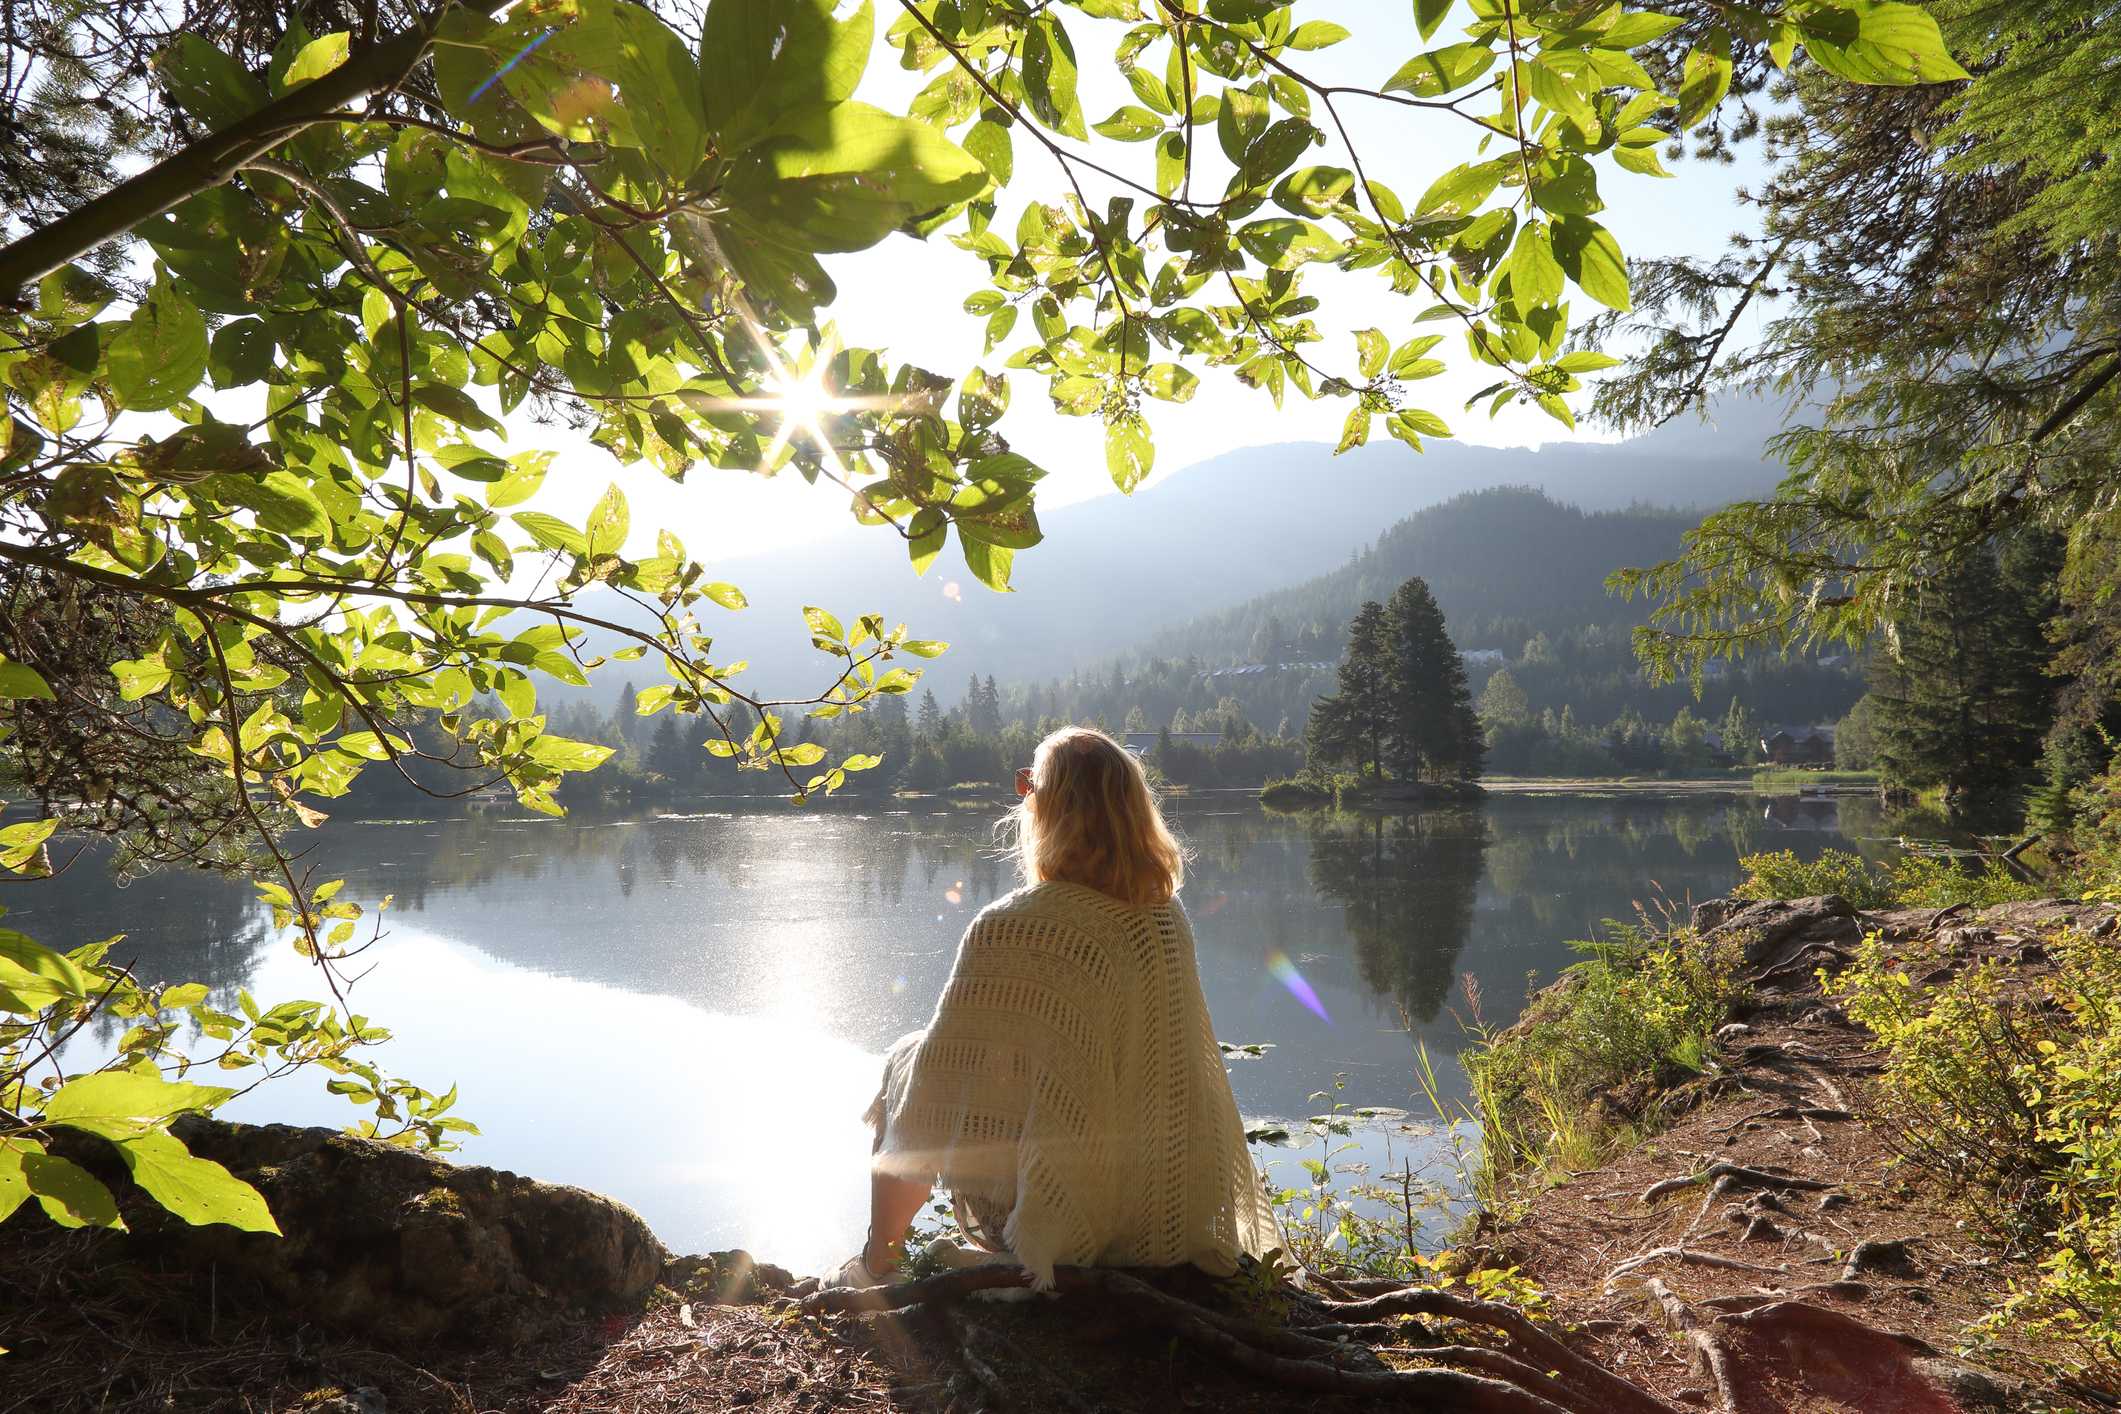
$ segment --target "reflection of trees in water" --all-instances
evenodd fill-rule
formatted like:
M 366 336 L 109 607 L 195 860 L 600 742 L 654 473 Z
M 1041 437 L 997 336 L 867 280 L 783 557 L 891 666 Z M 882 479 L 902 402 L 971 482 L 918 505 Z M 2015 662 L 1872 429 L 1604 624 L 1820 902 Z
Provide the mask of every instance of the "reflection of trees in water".
M 235 991 L 247 983 L 261 951 L 274 940 L 269 918 L 246 881 L 192 868 L 151 871 L 120 887 L 110 883 L 111 846 L 97 841 L 57 878 L 16 883 L 0 894 L 7 908 L 6 925 L 62 952 L 113 936 L 113 918 L 123 919 L 127 932 L 108 954 L 113 963 L 131 964 L 144 982 L 198 981 L 208 986 L 216 1006 L 233 1007 Z
M 1422 1024 L 1434 1019 L 1454 981 L 1457 959 L 1469 936 L 1489 841 L 1486 820 L 1478 813 L 1449 810 L 1396 817 L 1330 818 L 1315 825 L 1310 842 L 1310 882 L 1321 896 L 1341 906 L 1363 980 L 1376 992 L 1391 997 L 1412 1021 Z

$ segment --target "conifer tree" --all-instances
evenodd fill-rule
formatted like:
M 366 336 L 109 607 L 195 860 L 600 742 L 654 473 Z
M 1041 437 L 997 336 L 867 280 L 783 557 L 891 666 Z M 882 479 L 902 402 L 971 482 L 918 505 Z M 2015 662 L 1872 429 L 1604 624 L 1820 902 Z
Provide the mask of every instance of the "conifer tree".
M 1874 667 L 1871 698 L 1880 767 L 1889 783 L 1917 789 L 1942 786 L 1948 801 L 2006 789 L 2026 775 L 2052 718 L 2053 683 L 2044 673 L 2047 651 L 2044 623 L 2052 611 L 2053 547 L 2019 536 L 1995 553 L 1984 550 L 1969 554 L 1920 589 L 1898 625 L 1898 653 L 1881 653 Z
M 1412 577 L 1396 590 L 1385 612 L 1389 649 L 1392 703 L 1388 762 L 1400 778 L 1462 778 L 1477 775 L 1484 752 L 1484 736 L 1472 703 L 1461 656 L 1450 637 L 1440 608 L 1424 579 Z
M 1385 746 L 1392 729 L 1392 656 L 1386 611 L 1382 605 L 1373 600 L 1363 604 L 1350 624 L 1348 649 L 1338 669 L 1337 692 L 1316 701 L 1307 729 L 1307 743 L 1312 760 L 1323 765 L 1367 765 L 1373 776 L 1382 779 Z

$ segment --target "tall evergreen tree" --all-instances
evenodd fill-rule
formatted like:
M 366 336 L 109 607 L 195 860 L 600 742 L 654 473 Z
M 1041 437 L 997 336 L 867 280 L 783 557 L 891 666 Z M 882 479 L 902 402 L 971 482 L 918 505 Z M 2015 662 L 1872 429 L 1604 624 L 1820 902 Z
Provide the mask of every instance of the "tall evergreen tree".
M 1972 551 L 1916 592 L 1911 609 L 1898 621 L 1898 654 L 1881 653 L 1874 665 L 1871 695 L 1879 764 L 1888 782 L 1913 788 L 1942 787 L 1948 800 L 2003 790 L 2026 776 L 2053 716 L 2053 684 L 2044 671 L 2048 655 L 2044 621 L 2051 615 L 2055 551 L 2051 541 L 2016 535 L 1998 551 Z
M 1481 725 L 1473 707 L 1461 655 L 1450 637 L 1440 608 L 1424 579 L 1413 577 L 1400 584 L 1385 611 L 1389 651 L 1392 706 L 1386 760 L 1400 778 L 1464 778 L 1478 774 L 1485 747 Z
M 1339 667 L 1336 693 L 1317 700 L 1306 732 L 1311 759 L 1325 765 L 1367 765 L 1373 775 L 1382 779 L 1385 747 L 1393 726 L 1393 662 L 1387 615 L 1382 605 L 1372 600 L 1363 604 L 1350 624 L 1347 652 Z
M 918 735 L 932 743 L 941 733 L 944 717 L 942 710 L 932 690 L 923 690 L 915 721 L 915 729 Z

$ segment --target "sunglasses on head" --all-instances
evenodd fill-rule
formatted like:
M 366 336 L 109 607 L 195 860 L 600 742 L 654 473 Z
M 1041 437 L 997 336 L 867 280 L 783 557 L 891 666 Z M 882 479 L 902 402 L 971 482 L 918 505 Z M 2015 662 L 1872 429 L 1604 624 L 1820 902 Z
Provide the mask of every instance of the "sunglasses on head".
M 1025 766 L 1017 769 L 1015 776 L 1015 789 L 1019 797 L 1029 796 L 1035 791 L 1034 767 Z

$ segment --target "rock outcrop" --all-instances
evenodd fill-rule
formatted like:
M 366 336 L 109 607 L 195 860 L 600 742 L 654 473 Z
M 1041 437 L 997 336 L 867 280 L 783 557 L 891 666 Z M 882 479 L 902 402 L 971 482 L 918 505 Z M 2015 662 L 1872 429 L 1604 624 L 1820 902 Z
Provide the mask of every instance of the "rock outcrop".
M 143 1202 L 126 1205 L 135 1240 L 173 1264 L 203 1271 L 210 1264 L 223 1297 L 253 1294 L 281 1316 L 398 1345 L 453 1339 L 515 1345 L 560 1321 L 637 1308 L 661 1276 L 668 1255 L 643 1219 L 623 1204 L 596 1194 L 480 1166 L 462 1165 L 327 1129 L 238 1124 L 187 1116 L 174 1128 L 193 1153 L 220 1163 L 263 1193 L 284 1235 L 245 1233 L 221 1226 L 191 1228 Z

